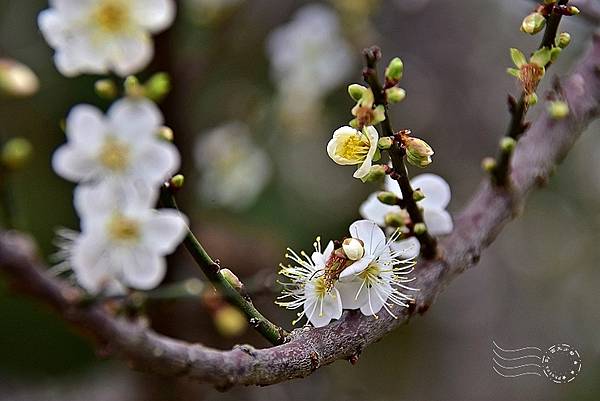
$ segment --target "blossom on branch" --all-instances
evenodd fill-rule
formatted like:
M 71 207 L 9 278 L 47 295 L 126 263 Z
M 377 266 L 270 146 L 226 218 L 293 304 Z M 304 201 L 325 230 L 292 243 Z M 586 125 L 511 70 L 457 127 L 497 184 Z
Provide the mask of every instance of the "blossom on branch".
M 340 165 L 360 165 L 353 176 L 359 179 L 363 179 L 368 175 L 374 160 L 378 158 L 378 145 L 379 135 L 375 127 L 371 126 L 365 127 L 360 131 L 348 126 L 344 126 L 335 131 L 332 138 L 327 145 L 327 153 L 334 162 Z
M 175 2 L 171 0 L 50 0 L 50 7 L 39 14 L 38 23 L 41 31 L 49 45 L 55 49 L 54 61 L 59 71 L 66 76 L 75 76 L 83 73 L 106 74 L 112 71 L 121 76 L 130 75 L 143 69 L 151 60 L 154 52 L 151 34 L 162 31 L 170 26 L 175 17 Z

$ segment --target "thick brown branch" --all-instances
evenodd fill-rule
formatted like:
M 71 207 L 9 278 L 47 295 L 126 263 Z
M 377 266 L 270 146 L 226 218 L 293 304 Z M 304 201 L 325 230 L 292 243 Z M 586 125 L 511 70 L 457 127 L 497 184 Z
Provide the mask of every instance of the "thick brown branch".
M 253 384 L 266 385 L 308 375 L 315 370 L 336 360 L 357 355 L 366 347 L 407 321 L 415 312 L 424 313 L 444 288 L 457 275 L 476 264 L 483 249 L 491 243 L 502 228 L 516 215 L 530 190 L 546 180 L 556 164 L 562 160 L 589 122 L 598 116 L 600 109 L 600 37 L 596 37 L 592 46 L 573 73 L 562 82 L 563 96 L 569 104 L 571 112 L 568 118 L 556 121 L 544 114 L 536 121 L 517 147 L 512 161 L 511 178 L 513 185 L 510 190 L 494 187 L 484 181 L 466 208 L 455 220 L 455 231 L 440 243 L 444 257 L 439 260 L 421 262 L 416 269 L 416 282 L 412 283 L 419 288 L 415 304 L 409 309 L 396 309 L 398 320 L 384 314 L 377 320 L 352 311 L 345 312 L 342 319 L 322 328 L 297 330 L 290 335 L 289 342 L 275 347 L 257 350 L 249 346 L 240 346 L 228 351 L 219 351 L 197 344 L 190 344 L 159 335 L 141 324 L 114 317 L 97 305 L 84 308 L 77 305 L 78 292 L 57 279 L 47 275 L 42 264 L 32 259 L 33 252 L 29 244 L 22 236 L 6 232 L 0 236 L 0 267 L 11 281 L 20 286 L 22 290 L 51 305 L 66 319 L 75 325 L 90 332 L 113 352 L 129 360 L 132 366 L 141 370 L 165 375 L 182 376 L 211 383 L 224 388 L 236 384 Z

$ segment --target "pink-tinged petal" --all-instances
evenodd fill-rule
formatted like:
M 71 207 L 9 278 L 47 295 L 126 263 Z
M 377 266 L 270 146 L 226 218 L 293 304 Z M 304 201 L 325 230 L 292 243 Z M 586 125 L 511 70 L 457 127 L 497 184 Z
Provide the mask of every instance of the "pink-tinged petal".
M 418 203 L 425 209 L 432 208 L 445 209 L 449 203 L 451 198 L 451 192 L 449 184 L 442 178 L 434 174 L 426 173 L 427 174 L 422 174 L 415 177 L 411 180 L 411 184 L 414 189 L 420 188 L 425 195 L 425 199 L 424 199 Z
M 178 211 L 166 209 L 162 209 L 154 212 L 145 222 L 143 228 L 143 241 L 146 247 L 160 255 L 164 255 L 172 253 L 181 242 L 187 233 L 187 226 L 188 222 L 186 217 Z
M 385 246 L 386 242 L 385 234 L 375 222 L 368 220 L 360 220 L 351 224 L 350 229 L 349 229 L 351 237 L 359 239 L 364 243 L 365 251 L 365 255 L 372 255 Z
M 385 226 L 385 217 L 388 213 L 397 212 L 401 211 L 400 207 L 396 206 L 392 206 L 384 204 L 377 199 L 377 193 L 373 193 L 362 203 L 359 209 L 359 212 L 362 217 L 375 223 L 380 226 Z
M 164 258 L 155 253 L 153 249 L 137 248 L 124 250 L 120 256 L 122 264 L 123 281 L 130 287 L 142 290 L 149 290 L 158 286 L 163 279 L 166 273 L 166 262 Z
M 428 208 L 424 210 L 424 220 L 429 232 L 433 235 L 445 235 L 450 233 L 453 229 L 453 223 L 452 219 L 450 215 L 447 211 L 441 209 L 433 208 Z

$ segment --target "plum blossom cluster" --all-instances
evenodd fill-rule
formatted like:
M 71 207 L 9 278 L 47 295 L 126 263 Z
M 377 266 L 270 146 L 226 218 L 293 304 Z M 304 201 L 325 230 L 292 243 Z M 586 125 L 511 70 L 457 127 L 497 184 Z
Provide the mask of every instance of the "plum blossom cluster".
M 62 256 L 66 259 L 65 263 L 73 270 L 78 283 L 90 293 L 122 293 L 127 287 L 144 290 L 156 287 L 162 280 L 166 271 L 165 255 L 171 253 L 184 237 L 187 226 L 187 218 L 176 210 L 153 210 L 160 186 L 179 168 L 180 156 L 174 145 L 159 138 L 158 133 L 164 118 L 154 103 L 144 98 L 124 98 L 114 103 L 105 116 L 98 108 L 88 105 L 77 105 L 70 112 L 66 121 L 67 142 L 55 151 L 52 161 L 54 170 L 65 179 L 78 183 L 74 193 L 74 206 L 81 220 L 81 233 L 70 233 L 66 236 L 67 244 L 62 246 Z
M 315 327 L 326 326 L 330 321 L 341 318 L 343 309 L 360 310 L 364 315 L 377 317 L 382 308 L 394 317 L 393 305 L 407 307 L 412 298 L 406 292 L 417 290 L 407 284 L 415 279 L 410 277 L 414 264 L 414 260 L 404 258 L 403 252 L 393 250 L 391 246 L 395 239 L 395 234 L 388 240 L 380 227 L 368 220 L 358 220 L 349 227 L 350 236 L 341 241 L 330 241 L 323 250 L 319 237 L 314 244 L 314 252 L 310 256 L 304 252 L 298 254 L 289 248 L 286 257 L 293 263 L 281 266 L 280 274 L 289 280 L 281 283 L 284 289 L 277 303 L 289 309 L 301 309 L 294 324 L 304 317 Z
M 55 49 L 54 61 L 58 70 L 65 76 L 74 76 L 84 73 L 105 74 L 112 71 L 121 76 L 132 74 L 142 70 L 152 59 L 154 51 L 151 35 L 164 30 L 172 24 L 175 14 L 175 2 L 171 0 L 50 0 L 50 7 L 39 14 L 38 23 L 41 31 L 49 45 Z

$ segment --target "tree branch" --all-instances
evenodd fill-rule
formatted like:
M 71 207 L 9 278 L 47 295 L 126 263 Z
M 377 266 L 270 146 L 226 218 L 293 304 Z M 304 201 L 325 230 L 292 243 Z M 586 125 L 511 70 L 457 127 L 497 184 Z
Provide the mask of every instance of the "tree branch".
M 54 307 L 65 319 L 90 333 L 111 351 L 127 359 L 134 368 L 163 375 L 180 376 L 212 383 L 223 389 L 235 384 L 251 384 L 266 385 L 308 375 L 318 368 L 339 359 L 356 357 L 365 348 L 410 319 L 416 312 L 424 313 L 453 278 L 477 263 L 481 252 L 493 241 L 504 225 L 517 215 L 530 190 L 547 180 L 556 163 L 562 160 L 584 129 L 600 113 L 600 36 L 596 35 L 592 46 L 569 77 L 562 82 L 563 96 L 569 104 L 570 115 L 562 120 L 552 120 L 544 112 L 517 146 L 512 160 L 511 179 L 513 184 L 510 189 L 494 187 L 485 180 L 461 214 L 455 220 L 455 230 L 441 242 L 442 258 L 421 262 L 415 273 L 416 280 L 411 284 L 420 289 L 411 308 L 394 308 L 398 320 L 384 313 L 378 320 L 355 311 L 346 311 L 341 319 L 321 328 L 306 328 L 293 331 L 285 344 L 260 350 L 243 344 L 229 351 L 218 351 L 199 344 L 191 344 L 157 334 L 140 323 L 117 318 L 97 304 L 82 308 L 76 303 L 80 293 L 62 281 L 47 274 L 45 266 L 34 258 L 35 253 L 29 241 L 19 234 L 6 232 L 0 235 L 0 269 L 23 291 Z

